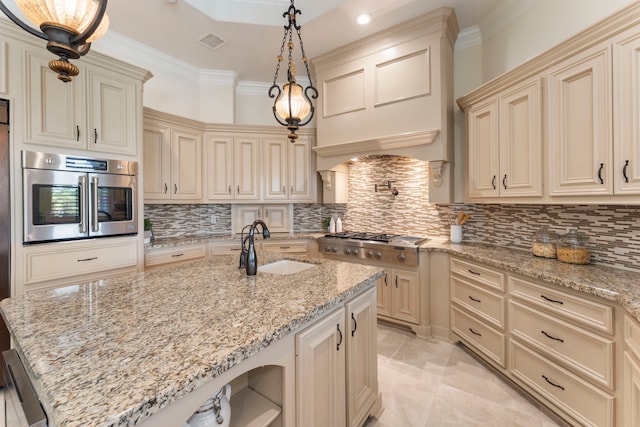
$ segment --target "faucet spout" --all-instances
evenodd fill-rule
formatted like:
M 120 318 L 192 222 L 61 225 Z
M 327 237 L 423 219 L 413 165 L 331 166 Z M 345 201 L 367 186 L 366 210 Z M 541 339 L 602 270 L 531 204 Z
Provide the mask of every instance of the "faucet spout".
M 256 275 L 257 271 L 257 256 L 255 248 L 254 238 L 255 230 L 258 225 L 262 227 L 262 234 L 265 239 L 270 238 L 270 233 L 266 224 L 261 220 L 255 220 L 250 226 L 248 235 L 242 242 L 242 251 L 241 255 L 240 268 L 242 268 L 243 258 L 244 260 L 244 265 L 247 275 Z M 244 252 L 245 248 L 245 241 L 248 241 L 248 247 L 245 254 Z

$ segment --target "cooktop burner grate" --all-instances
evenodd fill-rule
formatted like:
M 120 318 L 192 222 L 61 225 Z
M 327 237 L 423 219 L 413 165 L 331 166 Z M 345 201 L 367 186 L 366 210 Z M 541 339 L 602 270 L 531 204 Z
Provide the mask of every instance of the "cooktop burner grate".
M 342 232 L 326 234 L 325 237 L 330 238 L 345 239 L 362 240 L 382 242 L 390 242 L 394 238 L 400 236 L 393 234 L 381 233 L 359 232 L 345 231 Z

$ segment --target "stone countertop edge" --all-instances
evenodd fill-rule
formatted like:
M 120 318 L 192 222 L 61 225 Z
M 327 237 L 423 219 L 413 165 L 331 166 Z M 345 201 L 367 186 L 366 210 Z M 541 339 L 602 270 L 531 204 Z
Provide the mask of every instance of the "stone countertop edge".
M 191 235 L 177 236 L 157 238 L 144 245 L 145 250 L 163 248 L 175 247 L 184 245 L 214 242 L 236 242 L 240 245 L 240 234 L 207 234 L 205 235 Z M 271 233 L 271 237 L 265 240 L 314 240 L 327 234 L 319 231 L 317 232 L 277 233 Z M 263 239 L 260 232 L 256 239 L 262 241 Z
M 482 243 L 472 242 L 456 244 L 444 239 L 439 240 L 435 239 L 420 246 L 419 250 L 427 252 L 436 251 L 445 252 L 507 271 L 592 295 L 608 300 L 618 302 L 631 316 L 640 322 L 640 273 L 596 264 L 580 265 L 564 263 L 555 259 L 540 258 L 533 255 L 528 250 L 503 247 Z
M 185 265 L 168 265 L 142 273 L 133 273 L 60 288 L 29 291 L 24 296 L 1 300 L 0 310 L 14 339 L 15 348 L 26 363 L 26 368 L 53 426 L 133 426 L 287 335 L 312 322 L 355 295 L 374 286 L 383 273 L 383 268 L 324 259 L 261 252 L 259 258 L 260 264 L 289 259 L 315 264 L 319 267 L 290 275 L 260 273 L 256 276 L 248 276 L 236 267 L 236 255 L 218 256 Z

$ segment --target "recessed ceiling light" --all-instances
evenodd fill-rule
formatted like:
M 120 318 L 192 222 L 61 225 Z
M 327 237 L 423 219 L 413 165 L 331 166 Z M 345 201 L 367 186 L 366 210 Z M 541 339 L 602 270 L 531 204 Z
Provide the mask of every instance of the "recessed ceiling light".
M 367 13 L 362 13 L 356 16 L 356 22 L 361 25 L 365 25 L 369 23 L 371 19 L 371 15 Z

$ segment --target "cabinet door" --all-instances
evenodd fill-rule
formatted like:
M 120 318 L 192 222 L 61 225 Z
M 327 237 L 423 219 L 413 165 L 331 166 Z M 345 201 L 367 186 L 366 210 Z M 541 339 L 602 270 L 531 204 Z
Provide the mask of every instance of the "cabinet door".
M 303 331 L 296 336 L 296 385 L 297 421 L 296 425 L 308 427 L 340 427 L 346 425 L 345 384 L 345 359 L 346 335 L 344 326 L 345 318 L 345 309 L 341 308 Z
M 288 232 L 292 230 L 290 230 L 289 209 L 289 205 L 268 205 L 264 207 L 264 220 L 268 227 L 271 232 Z
M 125 79 L 119 75 L 103 70 L 87 69 L 89 94 L 88 99 L 89 107 L 88 127 L 89 135 L 87 149 L 113 153 L 136 155 L 137 129 L 137 85 L 134 81 Z
M 549 196 L 604 195 L 613 195 L 612 169 L 613 165 L 612 132 L 611 55 L 609 46 L 588 50 L 557 66 L 548 73 L 548 109 L 547 116 L 548 140 Z
M 470 109 L 467 114 L 468 138 L 468 170 L 469 174 L 468 193 L 469 198 L 490 197 L 499 197 L 499 155 L 498 112 L 498 103 L 496 99 L 492 99 Z
M 377 314 L 385 316 L 391 316 L 391 288 L 390 284 L 391 278 L 389 271 L 385 270 L 384 275 L 381 279 L 378 280 L 377 287 Z
M 205 144 L 207 191 L 207 198 L 210 200 L 230 200 L 234 198 L 234 160 L 233 137 L 229 135 L 207 135 Z
M 242 229 L 245 225 L 249 225 L 253 223 L 256 219 L 262 219 L 261 210 L 260 206 L 244 205 L 233 205 L 233 212 L 235 228 L 234 233 L 240 233 Z
M 171 129 L 167 126 L 156 124 L 147 123 L 144 128 L 143 141 L 144 191 L 144 200 L 159 200 L 170 199 L 171 195 L 169 189 L 171 165 Z
M 419 295 L 419 276 L 418 272 L 399 270 L 393 270 L 392 297 L 392 317 L 401 320 L 418 324 L 420 321 L 419 304 L 420 300 Z
M 263 180 L 264 184 L 264 200 L 286 200 L 288 196 L 287 184 L 288 186 L 287 167 L 287 151 L 289 142 L 286 138 L 273 136 L 275 137 L 267 137 L 263 138 L 264 174 Z
M 200 135 L 184 130 L 172 129 L 171 154 L 171 181 L 170 190 L 172 199 L 188 199 L 197 200 L 202 198 L 201 184 L 202 176 L 201 177 L 202 147 Z
M 351 326 L 347 333 L 347 399 L 348 405 L 347 412 L 348 420 L 347 425 L 351 427 L 360 426 L 368 416 L 370 408 L 376 399 L 378 392 L 377 369 L 377 342 L 376 295 L 375 290 L 371 289 L 347 304 L 347 325 Z
M 311 200 L 313 196 L 313 188 L 315 171 L 312 168 L 312 139 L 307 136 L 301 136 L 293 143 L 287 142 L 288 146 L 288 165 L 289 189 L 288 198 L 291 200 Z
M 86 121 L 86 107 L 82 101 L 85 97 L 83 73 L 75 77 L 73 83 L 66 84 L 57 79 L 57 74 L 49 69 L 48 63 L 51 58 L 44 57 L 26 50 L 25 57 L 27 75 L 25 81 L 26 101 L 26 142 L 34 142 L 40 144 L 82 149 L 86 147 L 87 134 Z
M 625 352 L 624 355 L 624 413 L 624 427 L 634 427 L 640 425 L 640 365 L 632 355 L 630 352 Z
M 256 200 L 260 199 L 260 192 L 259 188 L 260 178 L 260 163 L 258 159 L 260 155 L 259 138 L 254 136 L 236 136 L 234 139 L 234 162 L 236 191 L 235 196 L 235 200 Z
M 615 119 L 614 128 L 614 194 L 636 195 L 640 193 L 640 36 L 635 29 L 632 34 L 614 45 L 614 76 L 613 80 L 614 114 Z
M 540 80 L 536 79 L 508 91 L 499 97 L 499 143 L 500 159 L 499 163 L 500 171 L 499 183 L 501 196 L 516 197 L 542 197 L 542 154 L 541 131 L 541 106 L 540 102 L 541 88 Z

